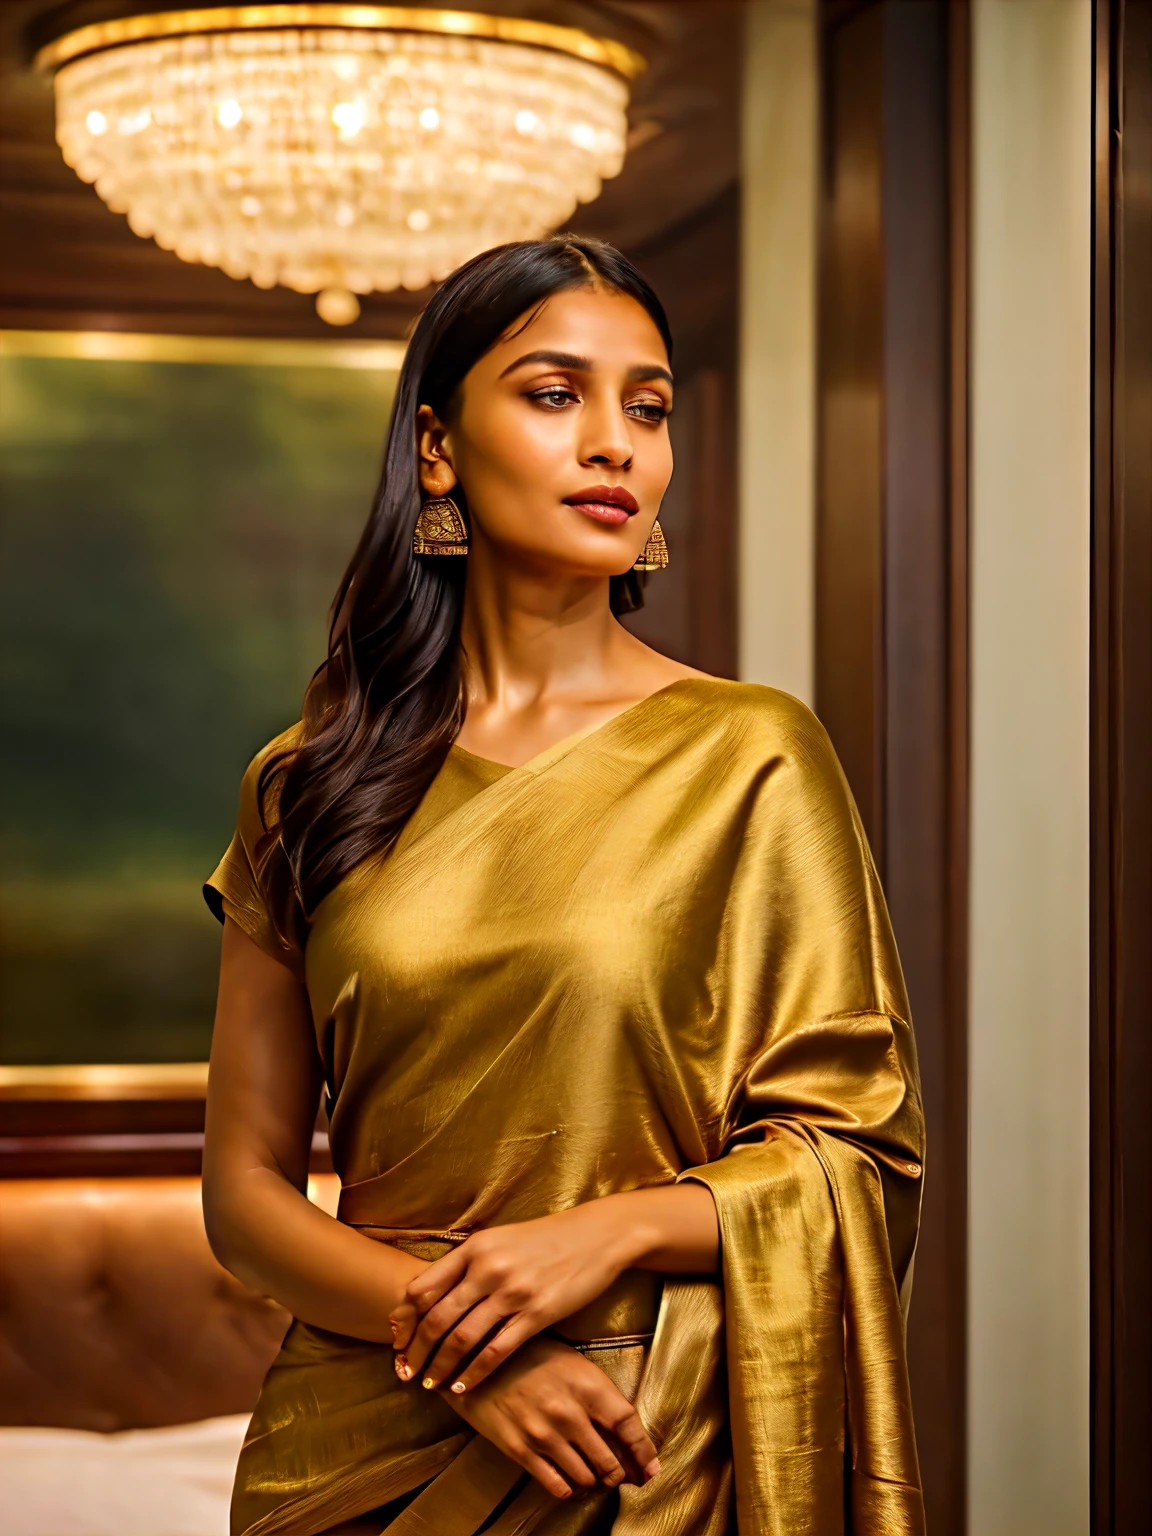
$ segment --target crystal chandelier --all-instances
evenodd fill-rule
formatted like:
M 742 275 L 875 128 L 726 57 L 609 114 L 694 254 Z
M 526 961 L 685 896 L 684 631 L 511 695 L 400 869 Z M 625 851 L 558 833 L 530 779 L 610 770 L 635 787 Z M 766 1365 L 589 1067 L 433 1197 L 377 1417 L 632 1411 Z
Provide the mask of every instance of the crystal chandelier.
M 355 293 L 422 288 L 477 252 L 508 240 L 539 237 L 564 223 L 578 203 L 592 200 L 623 163 L 629 81 L 644 62 L 621 44 L 569 28 L 506 17 L 408 7 L 286 3 L 135 16 L 84 27 L 42 48 L 36 64 L 55 71 L 57 139 L 66 161 L 133 230 L 187 261 L 216 266 L 234 278 L 316 294 L 321 315 L 337 324 L 356 317 Z

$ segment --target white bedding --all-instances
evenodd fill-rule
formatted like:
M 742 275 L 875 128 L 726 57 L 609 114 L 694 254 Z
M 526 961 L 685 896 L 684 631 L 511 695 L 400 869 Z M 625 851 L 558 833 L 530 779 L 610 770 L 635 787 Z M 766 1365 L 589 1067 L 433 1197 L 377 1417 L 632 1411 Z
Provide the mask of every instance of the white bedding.
M 228 1536 L 229 1501 L 234 1472 L 249 1415 L 235 1415 L 171 1427 L 109 1434 L 46 1428 L 0 1428 L 0 1526 L 5 1536 Z

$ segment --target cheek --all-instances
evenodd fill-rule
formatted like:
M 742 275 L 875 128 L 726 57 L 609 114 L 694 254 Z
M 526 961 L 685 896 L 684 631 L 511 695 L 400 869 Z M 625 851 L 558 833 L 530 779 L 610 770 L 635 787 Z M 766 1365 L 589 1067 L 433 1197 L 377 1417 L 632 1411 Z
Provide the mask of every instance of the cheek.
M 461 477 L 472 500 L 484 501 L 492 490 L 515 491 L 550 500 L 573 462 L 573 428 L 565 413 L 550 414 L 511 408 L 487 412 L 485 421 L 468 434 L 468 445 L 460 460 Z
M 657 511 L 673 474 L 673 457 L 671 445 L 666 429 L 657 433 L 638 429 L 633 436 L 633 456 L 632 471 L 627 482 L 637 496 L 645 513 L 651 515 Z
M 646 489 L 655 497 L 661 497 L 666 489 L 672 475 L 674 466 L 671 444 L 666 431 L 658 437 L 653 438 L 646 454 L 637 453 L 637 466 L 646 483 Z

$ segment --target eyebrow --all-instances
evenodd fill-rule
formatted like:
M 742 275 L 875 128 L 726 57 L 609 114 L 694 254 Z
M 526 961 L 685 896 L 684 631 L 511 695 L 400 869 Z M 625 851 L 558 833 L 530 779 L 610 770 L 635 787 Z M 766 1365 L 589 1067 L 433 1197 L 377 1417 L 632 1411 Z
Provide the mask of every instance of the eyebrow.
M 566 370 L 588 372 L 594 370 L 592 359 L 580 355 L 548 350 L 537 350 L 522 355 L 502 371 L 500 379 L 521 367 L 530 364 L 547 364 Z M 674 381 L 671 372 L 660 364 L 638 364 L 629 369 L 626 375 L 629 381 L 639 381 L 654 378 L 661 378 L 671 385 Z

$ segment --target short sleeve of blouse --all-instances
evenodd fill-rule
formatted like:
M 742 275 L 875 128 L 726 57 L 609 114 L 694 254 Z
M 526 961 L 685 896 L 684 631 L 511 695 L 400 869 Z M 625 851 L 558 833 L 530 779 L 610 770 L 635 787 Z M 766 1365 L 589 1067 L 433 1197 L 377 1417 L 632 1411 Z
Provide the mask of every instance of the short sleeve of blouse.
M 298 725 L 277 737 L 255 756 L 242 778 L 237 824 L 233 837 L 216 869 L 204 884 L 203 893 L 209 909 L 222 924 L 227 916 L 257 944 L 302 979 L 304 972 L 304 926 L 300 912 L 273 913 L 256 874 L 260 845 L 266 831 L 260 803 L 259 780 L 265 763 L 279 752 L 292 749 L 299 732 Z

